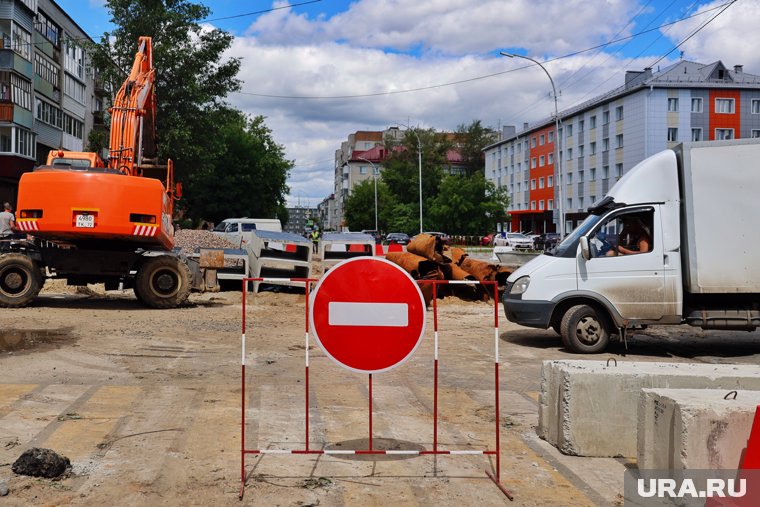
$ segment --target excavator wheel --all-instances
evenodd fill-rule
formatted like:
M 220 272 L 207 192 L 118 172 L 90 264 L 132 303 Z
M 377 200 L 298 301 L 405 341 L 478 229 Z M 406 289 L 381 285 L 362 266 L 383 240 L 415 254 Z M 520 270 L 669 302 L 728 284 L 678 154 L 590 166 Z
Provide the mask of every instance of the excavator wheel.
M 190 280 L 191 276 L 189 268 L 176 257 L 165 255 L 148 258 L 144 264 L 140 267 L 137 273 L 134 290 L 138 300 L 150 307 L 162 309 L 178 307 L 186 301 L 190 292 Z
M 26 306 L 34 299 L 41 289 L 43 282 L 40 269 L 33 260 L 24 255 L 16 253 L 0 254 L 0 307 L 11 308 L 18 308 Z

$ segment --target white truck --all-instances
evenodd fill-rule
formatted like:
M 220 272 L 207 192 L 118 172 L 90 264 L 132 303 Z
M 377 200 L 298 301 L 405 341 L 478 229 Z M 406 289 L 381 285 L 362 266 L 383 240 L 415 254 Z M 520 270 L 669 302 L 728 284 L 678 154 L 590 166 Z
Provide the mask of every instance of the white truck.
M 282 232 L 282 226 L 279 219 L 247 218 L 229 218 L 224 220 L 214 227 L 213 232 L 219 236 L 224 238 L 239 248 L 244 248 L 245 244 L 250 240 L 250 232 L 260 230 L 278 232 Z
M 705 329 L 754 330 L 760 323 L 760 236 L 755 223 L 760 215 L 760 141 L 744 140 L 685 143 L 651 156 L 626 173 L 606 196 L 589 208 L 589 216 L 553 250 L 527 263 L 509 277 L 503 299 L 507 319 L 523 326 L 555 329 L 569 350 L 579 353 L 597 353 L 605 350 L 612 334 L 625 340 L 626 330 L 639 325 L 687 324 Z M 624 223 L 638 222 L 643 239 L 639 252 L 635 246 L 622 244 L 630 233 L 623 230 Z

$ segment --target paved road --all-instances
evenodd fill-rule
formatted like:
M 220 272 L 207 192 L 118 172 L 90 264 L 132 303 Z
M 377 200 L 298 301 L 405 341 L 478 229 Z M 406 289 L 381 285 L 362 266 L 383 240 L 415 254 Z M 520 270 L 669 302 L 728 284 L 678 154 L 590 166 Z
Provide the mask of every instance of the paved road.
M 164 311 L 142 309 L 130 294 L 110 294 L 106 297 L 51 292 L 31 308 L 0 312 L 0 480 L 8 480 L 11 492 L 2 505 L 59 504 L 202 505 L 237 504 L 240 470 L 240 299 L 236 294 L 207 295 L 186 308 Z M 246 504 L 271 505 L 503 505 L 507 500 L 482 472 L 494 469 L 495 459 L 482 456 L 268 456 L 247 458 Z M 580 358 L 565 351 L 554 332 L 528 329 L 502 322 L 500 330 L 502 482 L 515 493 L 515 505 L 614 505 L 619 502 L 626 459 L 595 459 L 564 456 L 535 436 L 541 361 Z M 259 294 L 250 310 L 247 448 L 298 449 L 304 448 L 304 372 L 303 297 L 291 294 Z M 446 299 L 440 306 L 440 348 L 439 446 L 454 450 L 485 450 L 494 448 L 492 306 Z M 432 448 L 432 334 L 431 329 L 416 356 L 401 368 L 376 377 L 373 382 L 374 448 L 417 450 Z M 311 352 L 310 421 L 309 443 L 312 449 L 360 449 L 368 447 L 368 380 L 337 368 L 316 348 Z M 620 361 L 658 361 L 757 364 L 760 357 L 760 333 L 705 332 L 688 328 L 649 328 L 630 337 L 628 350 L 616 343 L 607 354 L 586 359 L 616 358 Z M 71 458 L 75 474 L 61 483 L 15 477 L 8 466 L 24 449 L 34 446 L 50 447 Z

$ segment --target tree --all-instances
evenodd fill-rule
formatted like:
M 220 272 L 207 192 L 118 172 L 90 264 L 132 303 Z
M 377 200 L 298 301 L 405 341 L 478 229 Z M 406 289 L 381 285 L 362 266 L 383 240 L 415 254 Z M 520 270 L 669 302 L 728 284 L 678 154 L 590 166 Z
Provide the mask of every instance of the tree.
M 224 31 L 199 25 L 212 11 L 206 6 L 186 0 L 106 0 L 112 22 L 118 27 L 111 33 L 105 33 L 100 43 L 88 51 L 102 79 L 113 96 L 126 77 L 125 70 L 131 68 L 139 36 L 152 36 L 157 108 L 156 128 L 159 159 L 174 159 L 176 179 L 186 183 L 185 197 L 179 204 L 187 217 L 216 221 L 233 216 L 277 217 L 287 221 L 285 196 L 288 191 L 286 180 L 293 163 L 285 160 L 283 148 L 276 144 L 262 117 L 250 118 L 225 104 L 226 94 L 239 89 L 238 73 L 241 60 L 224 57 L 224 52 L 231 46 L 233 37 Z M 103 142 L 101 138 L 91 138 L 90 145 L 97 146 Z
M 495 230 L 495 224 L 503 219 L 509 200 L 504 188 L 498 189 L 479 172 L 469 176 L 463 175 L 448 176 L 442 181 L 439 194 L 432 200 L 428 213 L 430 222 L 435 230 L 445 230 L 455 234 L 468 235 L 480 235 L 488 231 Z
M 349 230 L 375 229 L 375 188 L 373 179 L 368 179 L 356 185 L 347 199 L 344 206 L 344 212 Z M 395 204 L 394 200 L 386 184 L 378 178 L 377 187 L 378 217 L 378 226 L 381 231 L 388 231 L 388 223 L 392 213 L 392 209 Z
M 483 150 L 487 146 L 497 140 L 497 132 L 490 128 L 482 126 L 480 120 L 475 120 L 469 125 L 460 125 L 457 129 L 457 138 L 459 142 L 458 150 L 462 158 L 466 174 L 471 175 L 477 172 L 483 173 L 485 160 Z
M 228 108 L 220 108 L 211 115 L 209 124 L 216 126 L 208 147 L 214 155 L 213 161 L 193 171 L 190 176 L 187 202 L 189 216 L 194 219 L 203 218 L 217 222 L 231 216 L 274 217 L 287 219 L 284 196 L 289 191 L 285 181 L 294 164 L 284 158 L 284 148 L 273 141 L 270 130 L 264 123 L 264 118 L 260 116 L 249 118 L 239 111 Z

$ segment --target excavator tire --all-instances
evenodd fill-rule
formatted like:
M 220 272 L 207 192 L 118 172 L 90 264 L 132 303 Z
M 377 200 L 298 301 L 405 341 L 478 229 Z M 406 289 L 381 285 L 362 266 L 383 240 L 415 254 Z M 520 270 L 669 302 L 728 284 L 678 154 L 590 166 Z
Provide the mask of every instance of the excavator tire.
M 160 309 L 178 307 L 186 301 L 190 292 L 190 280 L 191 276 L 189 268 L 176 257 L 165 255 L 155 257 L 151 257 L 140 267 L 137 273 L 134 290 L 138 300 L 147 306 Z
M 0 307 L 11 308 L 19 308 L 28 305 L 37 295 L 41 289 L 44 279 L 41 275 L 40 269 L 33 260 L 22 254 L 14 253 L 0 254 Z

